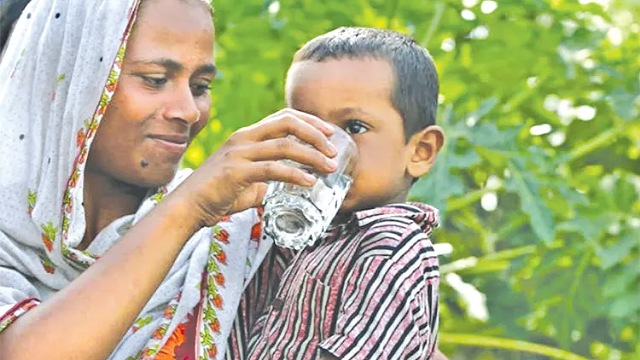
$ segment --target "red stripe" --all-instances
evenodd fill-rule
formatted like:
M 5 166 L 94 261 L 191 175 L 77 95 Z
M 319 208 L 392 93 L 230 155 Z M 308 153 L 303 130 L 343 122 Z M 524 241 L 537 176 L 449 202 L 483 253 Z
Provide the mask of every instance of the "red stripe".
M 27 298 L 17 303 L 13 306 L 4 314 L 0 317 L 0 323 L 1 323 L 6 320 L 9 316 L 11 316 L 16 312 L 19 310 L 23 309 L 27 311 L 35 306 L 41 301 L 36 298 L 32 297 L 31 298 Z

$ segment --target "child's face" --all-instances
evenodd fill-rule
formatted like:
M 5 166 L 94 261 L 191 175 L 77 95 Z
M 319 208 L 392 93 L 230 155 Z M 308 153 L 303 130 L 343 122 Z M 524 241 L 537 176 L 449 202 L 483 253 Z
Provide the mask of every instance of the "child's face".
M 289 71 L 286 94 L 288 105 L 295 109 L 313 114 L 344 129 L 351 134 L 358 147 L 359 156 L 353 175 L 354 182 L 343 204 L 341 212 L 353 211 L 370 208 L 386 204 L 405 201 L 412 179 L 407 172 L 408 150 L 405 139 L 402 115 L 391 104 L 391 94 L 394 77 L 391 65 L 387 61 L 370 59 L 345 59 L 321 61 L 305 61 L 294 63 Z

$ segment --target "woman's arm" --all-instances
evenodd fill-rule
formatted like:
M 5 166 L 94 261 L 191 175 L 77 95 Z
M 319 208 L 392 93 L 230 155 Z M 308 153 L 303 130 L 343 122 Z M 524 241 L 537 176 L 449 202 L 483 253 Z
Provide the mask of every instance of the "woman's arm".
M 330 147 L 326 136 L 332 131 L 317 118 L 291 111 L 283 111 L 275 114 L 256 124 L 233 135 L 225 145 L 118 241 L 106 254 L 67 287 L 20 317 L 0 334 L 0 360 L 23 359 L 104 359 L 110 354 L 163 280 L 187 240 L 203 226 L 215 224 L 220 217 L 258 205 L 262 199 L 268 180 L 280 180 L 302 185 L 310 185 L 314 179 L 308 179 L 303 171 L 283 165 L 275 160 L 287 158 L 313 167 L 321 171 L 331 171 L 333 166 L 327 164 L 327 156 L 335 156 L 335 150 Z M 288 133 L 307 141 L 325 154 L 285 138 Z
M 197 230 L 197 220 L 188 215 L 188 209 L 174 198 L 167 197 L 159 206 L 134 227 L 98 261 L 67 287 L 20 317 L 0 335 L 0 359 L 104 359 L 110 354 L 163 279 L 186 240 Z M 161 245 L 156 239 L 162 239 Z

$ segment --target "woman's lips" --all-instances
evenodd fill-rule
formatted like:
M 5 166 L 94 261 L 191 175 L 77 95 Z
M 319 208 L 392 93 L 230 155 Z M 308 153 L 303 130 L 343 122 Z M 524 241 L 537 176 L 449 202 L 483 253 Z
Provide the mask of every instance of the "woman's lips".
M 187 135 L 179 134 L 159 134 L 147 136 L 152 140 L 165 151 L 181 156 L 183 155 L 186 150 L 188 143 L 189 138 Z

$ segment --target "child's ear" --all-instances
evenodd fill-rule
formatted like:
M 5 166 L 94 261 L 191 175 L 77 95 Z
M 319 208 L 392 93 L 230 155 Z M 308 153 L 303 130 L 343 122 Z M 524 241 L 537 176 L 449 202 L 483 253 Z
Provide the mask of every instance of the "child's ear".
M 417 178 L 427 174 L 435 162 L 436 158 L 444 143 L 444 134 L 442 130 L 439 126 L 434 125 L 426 128 L 416 133 L 410 138 L 406 148 L 407 150 L 407 173 L 413 178 Z

